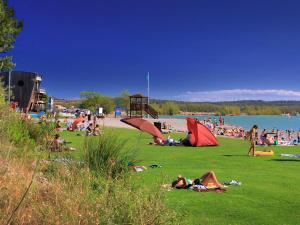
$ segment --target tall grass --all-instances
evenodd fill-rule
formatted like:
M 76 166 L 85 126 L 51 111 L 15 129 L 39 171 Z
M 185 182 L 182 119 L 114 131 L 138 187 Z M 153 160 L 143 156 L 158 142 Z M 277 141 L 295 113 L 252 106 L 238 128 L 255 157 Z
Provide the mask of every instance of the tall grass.
M 9 107 L 5 100 L 5 92 L 3 87 L 2 86 L 1 79 L 0 82 L 0 148 L 1 146 L 8 143 L 3 143 L 8 141 L 8 132 L 7 123 L 8 113 Z
M 93 138 L 89 137 L 86 138 L 84 144 L 83 148 L 84 152 L 83 157 L 84 162 L 87 163 L 90 170 L 99 175 L 114 179 L 117 178 L 128 171 L 128 165 L 135 162 L 135 156 L 133 151 L 128 150 L 126 141 L 120 139 L 117 135 L 109 131 L 104 134 L 98 137 Z

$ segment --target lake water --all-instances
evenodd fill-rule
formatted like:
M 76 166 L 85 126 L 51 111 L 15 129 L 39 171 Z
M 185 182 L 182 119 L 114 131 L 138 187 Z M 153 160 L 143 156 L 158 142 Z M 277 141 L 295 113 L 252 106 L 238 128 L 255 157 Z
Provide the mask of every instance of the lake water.
M 300 130 L 300 116 L 295 117 L 279 116 L 224 116 L 225 124 L 229 124 L 236 125 L 240 126 L 246 129 L 250 129 L 254 124 L 258 125 L 260 129 L 276 129 L 283 130 L 290 129 L 296 131 L 296 130 Z M 217 116 L 192 116 L 200 120 L 208 119 L 210 117 L 217 120 L 218 122 L 219 117 Z M 185 116 L 175 116 L 171 118 L 177 118 L 184 119 L 187 117 Z M 165 117 L 161 116 L 163 117 L 161 118 L 167 118 Z

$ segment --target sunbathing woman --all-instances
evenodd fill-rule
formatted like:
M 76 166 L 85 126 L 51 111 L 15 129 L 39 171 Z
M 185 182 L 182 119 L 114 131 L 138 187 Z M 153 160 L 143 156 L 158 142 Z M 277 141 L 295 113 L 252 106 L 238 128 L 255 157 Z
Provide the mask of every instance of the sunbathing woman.
M 184 177 L 180 175 L 179 174 L 177 180 L 172 183 L 172 187 L 178 189 L 189 189 L 187 188 L 197 189 L 197 186 L 202 185 L 200 186 L 205 186 L 206 189 L 220 189 L 224 187 L 217 179 L 217 178 L 214 172 L 212 171 L 210 171 L 206 173 L 200 178 L 198 178 L 193 180 L 187 179 Z
M 214 172 L 212 171 L 210 171 L 206 173 L 200 178 L 196 178 L 198 179 L 193 180 L 193 186 L 196 185 L 201 185 L 205 186 L 209 189 L 216 189 L 223 188 L 223 185 L 218 181 L 216 176 Z

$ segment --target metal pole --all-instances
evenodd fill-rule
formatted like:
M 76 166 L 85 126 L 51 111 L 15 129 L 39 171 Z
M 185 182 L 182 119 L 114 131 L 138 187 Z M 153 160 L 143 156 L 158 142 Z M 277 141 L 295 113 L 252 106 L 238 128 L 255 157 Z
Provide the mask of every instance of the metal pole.
M 147 75 L 148 85 L 148 90 L 147 88 L 148 94 L 148 107 L 150 104 L 150 76 L 149 71 Z M 149 113 L 147 117 L 149 118 Z
M 7 75 L 9 75 L 8 80 L 8 101 L 10 104 L 11 100 L 11 70 L 9 70 L 9 74 Z

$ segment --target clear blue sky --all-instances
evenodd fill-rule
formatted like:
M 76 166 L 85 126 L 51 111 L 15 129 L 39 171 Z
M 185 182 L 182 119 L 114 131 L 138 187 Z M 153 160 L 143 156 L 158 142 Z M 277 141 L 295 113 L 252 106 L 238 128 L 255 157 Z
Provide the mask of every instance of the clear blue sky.
M 111 0 L 107 1 L 97 0 L 10 0 L 10 5 L 15 8 L 17 17 L 24 21 L 24 30 L 17 40 L 15 48 L 11 53 L 17 65 L 17 70 L 34 71 L 44 75 L 44 85 L 49 93 L 58 97 L 75 98 L 79 96 L 80 91 L 97 91 L 104 94 L 116 96 L 123 90 L 128 89 L 131 93 L 142 92 L 146 94 L 147 83 L 145 73 L 150 72 L 152 97 L 191 100 L 221 100 L 261 98 L 266 99 L 300 99 L 300 1 L 281 0 L 257 1 L 225 0 L 221 1 L 207 0 Z

